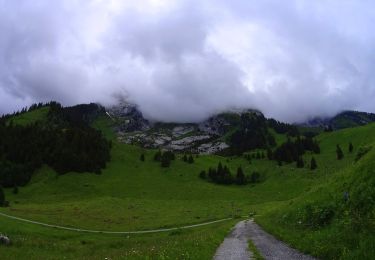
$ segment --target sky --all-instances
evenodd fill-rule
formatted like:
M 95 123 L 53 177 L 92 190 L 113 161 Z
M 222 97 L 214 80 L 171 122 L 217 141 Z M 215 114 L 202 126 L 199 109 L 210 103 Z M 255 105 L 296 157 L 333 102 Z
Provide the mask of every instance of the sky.
M 232 109 L 252 108 L 262 111 L 266 116 L 289 122 L 301 122 L 316 116 L 324 117 L 333 115 L 343 110 L 356 110 L 375 112 L 375 4 L 373 0 L 290 0 L 286 1 L 274 0 L 105 0 L 0 0 L 0 114 L 12 112 L 35 102 L 58 101 L 65 105 L 93 102 L 111 106 L 122 100 L 137 104 L 147 118 L 160 121 L 198 122 L 216 113 Z

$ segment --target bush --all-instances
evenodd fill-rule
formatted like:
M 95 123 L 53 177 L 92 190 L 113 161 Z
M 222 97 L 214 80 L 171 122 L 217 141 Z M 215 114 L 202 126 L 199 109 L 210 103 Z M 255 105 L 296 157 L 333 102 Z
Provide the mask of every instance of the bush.
M 308 204 L 302 208 L 301 215 L 300 214 L 302 224 L 306 225 L 308 227 L 316 229 L 319 228 L 323 227 L 329 224 L 333 218 L 335 214 L 335 208 L 333 204 L 319 205 Z
M 360 147 L 358 150 L 355 160 L 356 162 L 358 161 L 371 150 L 372 147 L 370 146 L 363 146 L 365 147 Z

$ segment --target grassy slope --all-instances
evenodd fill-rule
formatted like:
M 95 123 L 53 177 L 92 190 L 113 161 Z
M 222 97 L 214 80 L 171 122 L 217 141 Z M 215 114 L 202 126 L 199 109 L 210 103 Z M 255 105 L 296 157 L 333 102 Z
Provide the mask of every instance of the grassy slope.
M 5 191 L 12 207 L 1 210 L 13 215 L 54 224 L 84 228 L 108 230 L 141 230 L 197 223 L 230 216 L 234 213 L 244 215 L 255 211 L 260 215 L 264 215 L 278 207 L 288 205 L 290 200 L 309 191 L 316 185 L 329 178 L 333 173 L 350 165 L 353 159 L 352 155 L 339 162 L 335 160 L 335 143 L 341 143 L 344 149 L 349 137 L 355 146 L 365 142 L 372 129 L 345 137 L 345 132 L 325 133 L 320 137 L 323 153 L 316 157 L 319 168 L 314 173 L 307 169 L 297 169 L 292 165 L 278 166 L 273 162 L 265 160 L 252 160 L 252 165 L 241 158 L 228 159 L 217 156 L 199 156 L 192 165 L 176 160 L 169 169 L 163 169 L 152 159 L 154 151 L 145 151 L 141 148 L 117 143 L 114 135 L 110 128 L 111 122 L 106 118 L 100 118 L 94 125 L 103 131 L 105 135 L 113 140 L 112 161 L 101 175 L 71 173 L 58 177 L 48 166 L 40 170 L 27 187 L 21 188 L 18 195 L 13 195 L 10 190 Z M 119 258 L 129 255 L 142 258 L 163 254 L 167 257 L 173 258 L 209 259 L 234 221 L 174 234 L 139 235 L 130 237 L 80 234 L 43 228 L 1 219 L 0 231 L 8 234 L 15 240 L 15 247 L 5 248 L 1 255 L 5 258 L 25 258 L 54 255 L 58 258 L 65 255 L 82 258 L 90 258 L 94 255 L 100 258 L 106 257 Z M 241 164 L 246 173 L 256 170 L 262 173 L 266 180 L 262 183 L 254 186 L 220 186 L 200 180 L 197 176 L 200 170 L 216 165 L 220 161 L 225 163 L 234 171 Z M 146 162 L 139 162 L 140 153 L 146 153 Z M 309 162 L 310 156 L 306 154 L 305 159 Z
M 24 113 L 16 116 L 10 119 L 9 122 L 11 121 L 14 123 L 12 124 L 25 125 L 38 121 L 43 121 L 45 120 L 49 110 L 49 107 L 43 107 L 38 109 L 37 109 L 30 112 Z
M 346 162 L 349 166 L 339 171 L 327 171 L 327 178 L 308 192 L 284 204 L 273 208 L 263 215 L 257 217 L 257 221 L 269 231 L 294 246 L 304 251 L 324 259 L 375 259 L 375 235 L 374 208 L 375 192 L 374 188 L 375 182 L 375 152 L 373 148 L 365 157 L 356 163 L 354 161 L 356 151 L 352 154 L 346 153 Z M 320 139 L 322 148 L 330 154 L 334 154 L 335 144 L 343 145 L 351 141 L 356 144 L 357 150 L 360 146 L 375 145 L 375 123 L 366 126 L 329 133 L 321 134 Z M 307 206 L 312 206 L 316 209 L 327 207 L 332 208 L 335 214 L 330 224 L 319 228 L 312 228 L 305 225 L 302 220 Z M 349 192 L 350 196 L 349 202 L 345 202 L 343 198 L 343 192 Z M 323 154 L 319 160 L 326 160 L 326 166 L 331 161 Z M 317 214 L 319 218 L 324 214 Z M 336 160 L 335 163 L 342 163 Z M 364 209 L 364 213 L 359 210 Z

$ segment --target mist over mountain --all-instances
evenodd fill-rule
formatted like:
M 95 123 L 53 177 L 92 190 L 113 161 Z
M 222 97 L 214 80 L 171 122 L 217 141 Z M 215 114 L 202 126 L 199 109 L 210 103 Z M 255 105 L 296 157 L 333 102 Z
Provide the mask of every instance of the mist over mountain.
M 137 104 L 146 118 L 164 121 L 186 122 L 200 121 L 218 112 L 234 108 L 252 108 L 261 110 L 266 116 L 289 122 L 303 121 L 310 118 L 332 116 L 341 110 L 356 110 L 375 112 L 374 59 L 375 34 L 371 29 L 375 16 L 375 4 L 371 1 L 275 1 L 212 0 L 204 1 L 184 0 L 104 1 L 100 0 L 54 1 L 41 0 L 33 1 L 0 1 L 0 113 L 10 112 L 35 102 L 56 100 L 66 105 L 88 102 L 100 102 L 106 105 L 116 104 L 120 97 Z

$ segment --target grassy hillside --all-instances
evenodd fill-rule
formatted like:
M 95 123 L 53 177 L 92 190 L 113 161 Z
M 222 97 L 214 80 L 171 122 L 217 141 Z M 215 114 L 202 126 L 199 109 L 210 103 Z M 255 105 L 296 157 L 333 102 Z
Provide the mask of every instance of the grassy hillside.
M 352 155 L 346 155 L 349 165 L 345 169 L 332 173 L 330 177 L 313 188 L 309 192 L 271 210 L 263 215 L 258 217 L 257 221 L 269 231 L 298 248 L 323 259 L 375 259 L 375 253 L 375 174 L 375 149 L 372 149 L 359 160 L 355 160 L 356 154 L 360 153 L 361 147 L 371 147 L 375 145 L 374 135 L 375 123 L 367 126 L 321 135 L 320 139 L 328 151 L 333 149 L 333 145 L 346 140 L 351 140 L 357 144 L 357 151 Z
M 307 168 L 311 155 L 305 154 L 306 167 L 298 170 L 293 163 L 279 167 L 276 162 L 263 159 L 253 159 L 251 164 L 243 158 L 236 157 L 226 158 L 218 156 L 198 156 L 193 164 L 187 164 L 178 157 L 169 168 L 161 168 L 159 163 L 152 160 L 155 151 L 118 143 L 110 127 L 112 123 L 108 118 L 102 117 L 94 122 L 94 126 L 102 130 L 105 135 L 113 141 L 112 160 L 101 175 L 70 173 L 60 176 L 48 167 L 41 168 L 27 186 L 20 188 L 18 194 L 13 194 L 11 188 L 5 191 L 11 206 L 0 210 L 11 215 L 52 224 L 89 229 L 121 231 L 144 230 L 193 224 L 235 215 L 243 216 L 256 212 L 259 216 L 259 221 L 271 231 L 281 236 L 282 232 L 275 227 L 288 228 L 286 225 L 273 221 L 295 207 L 291 203 L 303 202 L 303 197 L 313 193 L 320 185 L 329 183 L 352 165 L 359 146 L 375 141 L 373 134 L 375 125 L 331 133 L 324 133 L 319 136 L 322 153 L 315 156 L 319 167 L 314 172 Z M 84 234 L 35 226 L 1 218 L 0 232 L 8 234 L 14 242 L 13 246 L 2 249 L 2 259 L 17 259 L 64 258 L 102 259 L 108 257 L 113 259 L 128 258 L 142 259 L 162 256 L 166 259 L 210 259 L 227 232 L 236 220 L 190 230 L 148 235 L 124 235 Z M 197 175 L 201 170 L 216 166 L 220 162 L 224 163 L 234 172 L 240 164 L 246 174 L 256 170 L 261 173 L 263 181 L 259 184 L 242 186 L 231 185 L 227 186 L 218 185 L 201 180 Z M 338 143 L 344 149 L 345 157 L 340 161 L 336 160 L 335 148 Z M 345 149 L 350 141 L 355 145 L 355 152 L 349 155 Z M 299 248 L 321 255 L 319 251 L 312 251 L 295 242 Z M 143 152 L 146 158 L 144 163 L 138 159 Z M 285 138 L 280 135 L 276 139 L 280 141 Z M 290 237 L 284 237 L 289 241 L 295 241 Z
M 29 112 L 18 114 L 20 115 L 15 116 L 8 120 L 8 122 L 12 122 L 13 124 L 22 125 L 26 125 L 39 121 L 46 121 L 47 116 L 49 109 L 49 107 L 48 106 L 33 110 Z

